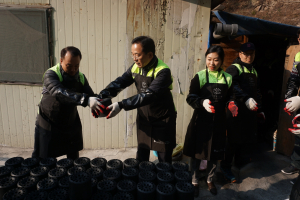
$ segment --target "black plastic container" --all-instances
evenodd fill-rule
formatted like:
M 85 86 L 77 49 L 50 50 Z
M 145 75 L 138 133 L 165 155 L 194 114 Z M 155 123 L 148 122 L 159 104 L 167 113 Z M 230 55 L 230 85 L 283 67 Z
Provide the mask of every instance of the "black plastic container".
M 92 184 L 91 180 L 91 176 L 85 172 L 80 172 L 82 173 L 77 173 L 73 175 L 69 176 L 69 198 L 72 200 L 87 200 L 91 198 L 92 193 L 92 189 L 91 184 Z
M 190 172 L 186 171 L 176 171 L 174 175 L 176 182 L 180 182 L 182 181 L 191 183 L 192 181 L 192 176 Z
M 129 159 L 124 160 L 123 165 L 124 163 L 124 169 L 127 168 L 138 168 L 139 166 L 139 161 L 137 159 L 131 158 L 127 158 Z
M 39 164 L 40 159 L 38 158 L 28 158 L 24 160 L 21 164 L 21 166 L 26 167 L 31 169 L 37 167 Z
M 93 159 L 90 163 L 91 167 L 98 167 L 104 169 L 102 170 L 106 170 L 106 166 L 107 160 L 104 158 L 99 158 L 101 157 Z
M 84 167 L 80 166 L 73 166 L 75 167 L 70 167 L 72 168 L 68 169 L 67 173 L 69 176 L 72 175 L 79 173 L 85 172 L 86 170 Z
M 117 189 L 117 185 L 116 181 L 112 180 L 103 180 L 98 182 L 97 187 L 98 191 L 102 192 L 106 192 L 111 194 L 114 195 L 116 193 Z
M 169 183 L 174 184 L 175 182 L 174 174 L 172 172 L 166 171 L 161 171 L 157 173 L 157 181 L 158 185 L 160 183 Z
M 161 183 L 157 185 L 156 192 L 156 200 L 174 200 L 175 198 L 175 193 L 176 191 L 174 185 L 169 183 Z
M 27 190 L 23 188 L 15 188 L 10 190 L 4 194 L 2 200 L 23 200 L 25 198 L 27 194 Z
M 9 166 L 14 168 L 21 167 L 21 164 L 24 160 L 24 158 L 20 157 L 14 157 L 9 159 L 5 162 L 5 166 Z
M 173 173 L 175 173 L 177 171 L 188 171 L 189 167 L 188 164 L 185 163 L 180 161 L 175 161 L 177 162 L 173 162 L 172 165 Z
M 18 178 L 14 177 L 7 177 L 0 179 L 0 199 L 2 199 L 3 195 L 8 191 L 16 187 L 17 187 Z
M 113 198 L 112 194 L 105 192 L 101 192 L 100 191 L 96 192 L 92 197 L 91 200 L 112 200 Z
M 135 181 L 128 179 L 124 179 L 126 180 L 122 180 L 118 182 L 117 187 L 118 191 L 121 192 L 127 192 L 133 194 L 135 197 L 136 193 L 136 182 L 133 182 Z
M 74 166 L 81 166 L 85 168 L 86 169 L 90 168 L 90 159 L 86 157 L 81 157 L 75 160 L 74 161 Z
M 69 178 L 70 177 L 66 176 L 62 178 L 61 178 L 58 183 L 59 187 L 67 189 L 69 188 Z
M 103 169 L 94 167 L 95 168 L 91 168 L 86 171 L 89 175 L 90 173 L 90 176 L 95 178 L 99 181 L 103 179 Z
M 109 169 L 103 172 L 103 179 L 115 180 L 117 182 L 121 180 L 121 171 L 116 169 Z
M 123 168 L 123 162 L 121 160 L 117 159 L 111 159 L 113 160 L 109 160 L 106 164 L 106 168 L 107 170 L 110 169 L 117 169 L 121 171 Z
M 48 177 L 48 173 L 50 169 L 49 167 L 44 166 L 41 166 L 34 168 L 30 171 L 30 175 L 36 177 L 38 177 L 40 180 Z
M 23 178 L 17 183 L 17 187 L 26 189 L 29 192 L 36 190 L 36 187 L 39 180 L 37 177 L 30 176 L 26 176 L 28 177 Z
M 68 169 L 74 166 L 74 161 L 71 159 L 66 158 L 62 159 L 58 161 L 57 160 L 56 167 L 62 167 L 66 169 Z
M 155 171 L 156 168 L 154 163 L 153 163 L 149 161 L 144 161 L 140 163 L 139 166 L 139 170 L 142 171 Z
M 160 162 L 156 164 L 156 167 L 157 173 L 161 171 L 172 171 L 172 165 L 170 163 L 164 162 Z
M 97 185 L 98 181 L 96 178 L 92 177 L 91 180 L 91 182 L 92 194 L 96 193 L 97 189 Z
M 45 178 L 41 180 L 37 183 L 37 190 L 46 191 L 50 191 L 54 189 L 58 186 L 58 181 L 56 179 L 50 178 Z
M 68 200 L 69 196 L 68 191 L 65 189 L 61 188 L 57 188 L 49 192 L 48 196 L 48 200 Z
M 181 200 L 181 199 L 188 200 L 193 200 L 194 198 L 194 187 L 192 183 L 186 182 L 178 182 L 175 187 L 176 189 L 176 199 Z
M 34 190 L 36 191 L 33 191 L 27 194 L 24 200 L 47 200 L 48 194 L 48 192 L 46 191 L 40 191 Z
M 133 194 L 126 192 L 118 192 L 115 196 L 114 194 L 113 200 L 133 200 L 135 199 Z
M 30 172 L 30 168 L 24 167 L 17 167 L 19 168 L 15 168 L 11 173 L 11 176 L 14 177 L 18 178 L 20 179 L 24 177 L 29 176 Z
M 130 179 L 136 182 L 138 182 L 138 169 L 136 168 L 124 168 L 122 171 L 122 175 L 123 179 Z
M 4 166 L 0 167 L 0 179 L 5 177 L 9 177 L 11 173 L 11 172 L 13 169 L 13 167 L 7 166 Z
M 156 191 L 156 185 L 152 182 L 144 181 L 137 184 L 137 200 L 153 200 L 155 199 Z
M 55 168 L 57 160 L 56 158 L 44 158 L 46 159 L 41 159 L 39 163 L 41 167 L 42 166 L 45 166 L 50 168 L 51 169 Z
M 64 177 L 65 176 L 67 176 L 67 170 L 65 168 L 61 167 L 57 167 L 53 169 L 48 172 L 48 177 L 50 178 L 54 178 L 58 180 Z
M 147 181 L 151 182 L 156 183 L 156 173 L 153 171 L 141 171 L 139 174 L 139 182 L 146 181 Z

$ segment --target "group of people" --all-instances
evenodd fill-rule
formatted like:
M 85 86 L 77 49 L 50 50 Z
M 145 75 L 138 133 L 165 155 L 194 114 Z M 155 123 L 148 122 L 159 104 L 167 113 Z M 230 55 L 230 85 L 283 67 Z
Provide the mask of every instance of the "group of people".
M 36 121 L 34 150 L 32 156 L 41 158 L 67 155 L 68 158 L 75 159 L 79 157 L 79 151 L 83 149 L 82 127 L 76 106 L 90 107 L 94 117 L 108 119 L 114 117 L 123 109 L 127 111 L 137 109 L 137 120 L 136 118 L 138 144 L 136 158 L 140 162 L 149 160 L 150 150 L 157 150 L 159 162 L 172 162 L 172 153 L 176 143 L 176 123 L 177 113 L 171 92 L 173 81 L 170 68 L 155 55 L 155 43 L 150 37 L 140 36 L 132 40 L 131 52 L 134 62 L 123 75 L 117 78 L 106 86 L 99 94 L 95 94 L 89 85 L 87 78 L 79 70 L 80 62 L 82 57 L 79 49 L 71 46 L 61 50 L 60 63 L 47 70 L 43 77 L 43 90 Z M 183 152 L 187 156 L 191 157 L 191 165 L 195 190 L 195 196 L 199 195 L 200 162 L 207 161 L 207 184 L 211 194 L 217 194 L 217 190 L 213 182 L 213 178 L 216 170 L 217 161 L 221 160 L 221 170 L 230 182 L 237 182 L 231 170 L 233 159 L 236 166 L 241 166 L 249 162 L 251 158 L 251 145 L 256 142 L 257 132 L 257 118 L 265 119 L 262 109 L 257 73 L 253 66 L 255 55 L 255 45 L 249 42 L 241 45 L 238 58 L 224 71 L 222 67 L 225 55 L 221 46 L 212 46 L 205 52 L 206 64 L 205 69 L 198 72 L 191 81 L 189 92 L 186 101 L 194 110 L 192 118 L 187 129 Z M 137 94 L 122 101 L 104 105 L 104 100 L 114 98 L 123 90 L 135 82 Z M 286 112 L 293 112 L 294 101 L 290 100 L 286 108 Z

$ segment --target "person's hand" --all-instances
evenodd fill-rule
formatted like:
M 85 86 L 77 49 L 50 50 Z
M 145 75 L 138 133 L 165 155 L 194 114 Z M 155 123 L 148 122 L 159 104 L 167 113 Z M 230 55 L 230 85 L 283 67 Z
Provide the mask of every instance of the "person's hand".
M 207 112 L 211 113 L 215 113 L 215 111 L 214 106 L 209 105 L 211 104 L 211 101 L 209 99 L 205 99 L 203 102 L 203 106 L 207 111 Z
M 300 135 L 300 124 L 294 124 L 293 126 L 294 128 L 293 129 L 291 128 L 288 129 L 289 131 L 296 135 Z
M 264 123 L 265 121 L 265 116 L 264 112 L 261 112 L 257 114 L 258 121 L 261 123 Z
M 233 117 L 236 117 L 238 114 L 238 108 L 234 103 L 234 101 L 231 101 L 230 103 L 229 101 L 228 108 L 231 112 Z
M 119 106 L 118 102 L 116 102 L 112 104 L 105 109 L 107 110 L 111 110 L 109 114 L 108 114 L 106 118 L 108 119 L 116 116 L 121 110 Z
M 292 113 L 293 112 L 288 111 L 288 110 L 285 106 L 284 111 L 290 115 L 291 117 Z M 290 103 L 289 101 L 286 105 Z
M 106 117 L 106 115 L 102 113 L 98 110 L 93 110 L 91 109 L 92 116 L 95 118 L 101 117 L 99 118 Z
M 103 104 L 100 103 L 100 99 L 96 97 L 89 97 L 88 102 L 88 106 L 93 110 L 100 110 L 100 106 Z
M 294 112 L 298 110 L 300 107 L 300 98 L 299 96 L 296 96 L 292 97 L 283 101 L 288 102 L 286 105 L 286 110 L 290 112 Z
M 296 115 L 293 119 L 292 122 L 294 129 L 290 128 L 288 130 L 293 133 L 297 135 L 299 135 L 300 133 L 300 114 Z
M 253 111 L 257 111 L 258 107 L 257 108 L 257 103 L 253 98 L 249 98 L 245 103 L 245 104 L 249 110 Z

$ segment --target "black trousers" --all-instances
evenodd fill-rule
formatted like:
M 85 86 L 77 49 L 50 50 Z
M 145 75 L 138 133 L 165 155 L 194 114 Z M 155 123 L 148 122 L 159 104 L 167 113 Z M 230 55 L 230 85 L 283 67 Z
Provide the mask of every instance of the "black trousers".
M 201 160 L 193 158 L 191 158 L 191 164 L 192 182 L 194 184 L 198 184 L 200 177 L 201 173 L 199 169 Z M 207 175 L 207 182 L 212 182 L 213 177 L 214 177 L 217 166 L 217 160 L 210 160 L 212 161 L 207 161 L 207 167 L 206 171 Z
M 251 155 L 254 145 L 255 144 L 240 144 L 227 142 L 227 143 L 225 151 L 225 158 L 222 162 L 221 160 L 221 167 L 224 168 L 231 168 L 233 159 L 234 158 L 236 166 L 241 166 L 242 164 L 247 162 L 250 161 Z
M 34 149 L 32 155 L 32 157 L 39 157 L 40 159 L 39 151 L 40 153 L 40 149 L 39 134 L 40 134 L 38 130 L 38 126 L 36 125 L 35 129 L 34 142 Z M 79 151 L 74 151 L 76 152 L 72 152 L 67 154 L 67 158 L 74 160 L 78 158 L 79 158 Z
M 292 162 L 291 160 L 291 165 L 299 169 L 300 169 L 300 137 L 297 135 L 295 135 L 295 139 L 294 148 L 291 158 Z
M 149 161 L 150 151 L 151 150 L 147 149 L 139 147 L 137 150 L 136 157 L 136 159 L 140 161 L 140 162 L 145 161 Z M 168 150 L 170 151 L 162 152 L 157 152 L 158 154 L 158 158 L 159 162 L 167 162 L 171 164 L 172 162 L 172 156 L 173 150 Z

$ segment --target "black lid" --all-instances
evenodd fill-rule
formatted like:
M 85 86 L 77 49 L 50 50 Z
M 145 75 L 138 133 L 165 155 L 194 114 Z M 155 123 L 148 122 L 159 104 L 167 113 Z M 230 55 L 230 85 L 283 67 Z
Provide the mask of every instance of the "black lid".
M 29 177 L 22 178 L 17 184 L 18 187 L 27 189 L 28 188 L 36 187 L 37 184 L 39 180 L 37 177 L 31 176 L 27 176 Z
M 40 191 L 34 190 L 36 191 L 33 191 L 26 195 L 25 199 L 23 200 L 47 200 L 48 194 L 48 192 L 46 191 Z
M 64 177 L 59 180 L 59 186 L 63 188 L 68 188 L 69 186 L 69 177 L 67 176 Z
M 85 183 L 91 180 L 91 176 L 88 173 L 84 172 L 80 172 L 82 173 L 77 173 L 70 176 L 69 177 L 69 182 L 72 183 Z
M 63 177 L 67 175 L 67 170 L 65 168 L 61 167 L 57 167 L 53 169 L 48 172 L 48 176 L 51 178 L 58 178 L 58 179 Z
M 39 166 L 35 168 L 34 168 L 30 171 L 30 175 L 33 176 L 40 176 L 47 175 L 50 169 L 49 167 L 43 166 Z
M 97 189 L 100 191 L 103 191 L 107 192 L 115 190 L 117 186 L 117 184 L 114 180 L 110 180 L 106 179 L 108 180 L 103 180 L 99 181 L 97 185 Z
M 4 166 L 0 167 L 0 178 L 2 178 L 6 176 L 10 176 L 10 174 L 13 169 L 13 167 L 7 166 Z
M 9 166 L 16 167 L 21 166 L 21 164 L 24 160 L 24 158 L 20 157 L 14 157 L 9 159 L 5 162 L 5 166 Z
M 38 158 L 28 158 L 24 160 L 21 164 L 21 165 L 25 167 L 32 168 L 39 165 L 39 163 L 40 159 Z
M 91 167 L 99 167 L 103 169 L 106 169 L 106 166 L 107 160 L 104 158 L 97 157 L 99 158 L 94 158 L 90 163 Z
M 15 188 L 10 190 L 4 194 L 2 200 L 23 200 L 25 198 L 27 194 L 27 190 L 23 188 Z
M 9 188 L 17 185 L 17 183 L 19 179 L 15 177 L 6 177 L 1 179 L 0 180 L 0 189 L 3 188 Z
M 47 178 L 43 179 L 37 183 L 37 190 L 43 190 L 48 191 L 53 189 L 57 187 L 58 183 L 59 182 L 55 179 L 51 178 Z
M 87 171 L 85 169 L 85 167 L 81 166 L 73 166 L 75 167 L 71 167 L 70 170 L 69 168 L 67 172 L 69 176 L 72 175 L 83 172 Z
M 24 167 L 17 167 L 19 168 L 15 168 L 11 173 L 11 176 L 16 177 L 20 177 L 18 178 L 24 177 L 30 174 L 30 168 Z
M 74 161 L 71 159 L 66 158 L 62 159 L 58 161 L 57 160 L 56 166 L 59 167 L 63 167 L 67 169 L 68 169 L 73 166 Z

